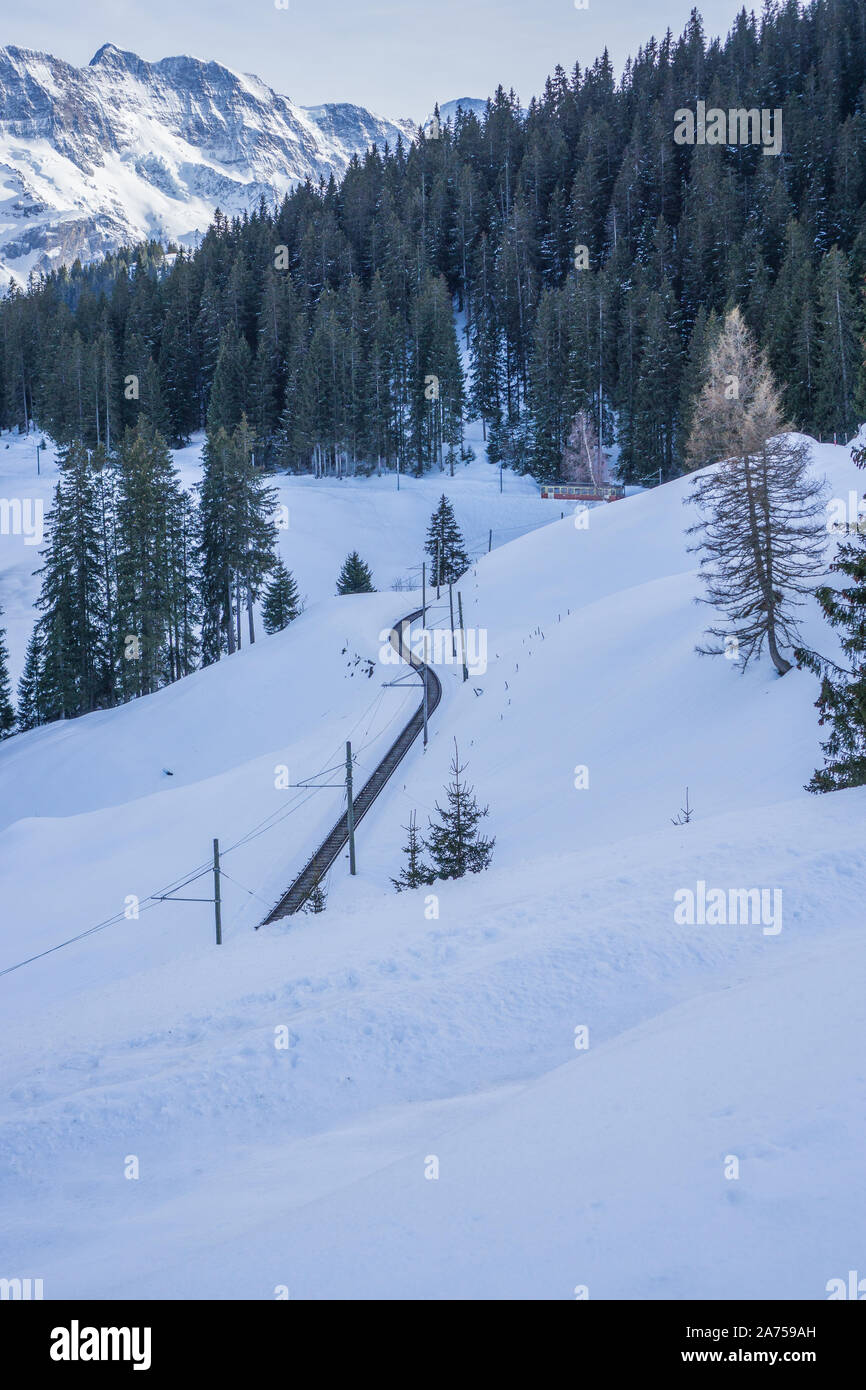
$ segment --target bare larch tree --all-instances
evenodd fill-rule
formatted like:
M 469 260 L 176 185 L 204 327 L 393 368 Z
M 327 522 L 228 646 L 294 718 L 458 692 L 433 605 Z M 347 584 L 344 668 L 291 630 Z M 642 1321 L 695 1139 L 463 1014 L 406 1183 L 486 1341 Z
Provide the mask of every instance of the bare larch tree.
M 691 466 L 702 469 L 695 476 L 687 502 L 696 504 L 701 519 L 687 531 L 700 537 L 692 549 L 701 553 L 700 568 L 707 591 L 703 600 L 724 614 L 725 623 L 708 628 L 707 637 L 716 640 L 697 649 L 706 654 L 725 654 L 746 666 L 762 650 L 765 640 L 771 658 L 780 676 L 792 668 L 783 650 L 793 648 L 798 637 L 796 614 L 821 571 L 826 541 L 824 483 L 809 473 L 809 448 L 784 422 L 779 393 L 763 354 L 759 352 L 738 308 L 731 310 L 708 356 L 707 378 L 696 403 L 687 451 Z
M 594 419 L 587 410 L 579 410 L 571 420 L 568 438 L 562 451 L 561 474 L 565 481 L 600 485 L 608 480 L 607 459 L 600 445 Z

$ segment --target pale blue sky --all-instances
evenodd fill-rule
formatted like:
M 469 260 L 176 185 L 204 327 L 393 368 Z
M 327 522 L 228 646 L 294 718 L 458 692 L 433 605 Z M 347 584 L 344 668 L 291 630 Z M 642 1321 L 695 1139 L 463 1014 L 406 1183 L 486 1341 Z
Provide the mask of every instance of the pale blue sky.
M 652 34 L 683 31 L 693 0 L 590 0 L 588 9 L 576 10 L 573 0 L 425 0 L 414 3 L 349 3 L 345 0 L 288 0 L 288 10 L 276 9 L 275 0 L 74 0 L 70 5 L 51 0 L 0 0 L 0 42 L 47 51 L 76 64 L 85 64 L 105 41 L 152 59 L 184 52 L 256 74 L 276 89 L 305 105 L 328 101 L 352 101 L 391 116 L 425 117 L 435 102 L 462 96 L 486 97 L 499 82 L 514 87 L 525 105 L 558 61 L 569 69 L 576 60 L 587 64 L 608 45 L 618 75 L 626 57 Z M 699 7 L 708 33 L 726 33 L 740 6 L 735 0 L 707 0 Z

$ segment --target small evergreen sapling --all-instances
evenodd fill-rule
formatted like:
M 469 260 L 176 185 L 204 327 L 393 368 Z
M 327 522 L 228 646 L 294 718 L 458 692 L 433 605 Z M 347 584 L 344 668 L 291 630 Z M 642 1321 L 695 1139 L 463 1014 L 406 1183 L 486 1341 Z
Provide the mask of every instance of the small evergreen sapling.
M 406 861 L 397 878 L 391 880 L 397 892 L 415 888 L 432 883 L 433 875 L 430 868 L 423 862 L 424 842 L 416 823 L 415 812 L 411 813 L 409 825 L 405 828 L 408 838 L 403 850 Z
M 469 566 L 470 560 L 452 507 L 447 497 L 443 493 L 439 504 L 431 517 L 424 549 L 431 558 L 431 573 L 430 584 L 435 585 L 445 585 L 460 578 Z
M 306 913 L 318 914 L 326 911 L 327 895 L 326 891 L 323 887 L 320 879 L 317 879 L 314 886 L 305 903 L 302 910 Z
M 263 625 L 266 633 L 271 635 L 283 629 L 301 613 L 301 606 L 296 582 L 282 561 L 278 559 L 266 587 L 262 610 Z
M 436 877 L 443 879 L 460 878 L 468 872 L 477 873 L 488 867 L 496 839 L 484 839 L 479 832 L 479 822 L 490 813 L 488 807 L 478 807 L 472 788 L 462 777 L 466 766 L 460 764 L 457 744 L 455 739 L 455 752 L 450 767 L 452 778 L 446 789 L 448 805 L 444 809 L 437 803 L 435 808 L 439 819 L 438 824 L 430 820 L 427 842 Z
M 337 583 L 337 595 L 375 592 L 370 569 L 355 551 L 348 556 L 342 567 Z

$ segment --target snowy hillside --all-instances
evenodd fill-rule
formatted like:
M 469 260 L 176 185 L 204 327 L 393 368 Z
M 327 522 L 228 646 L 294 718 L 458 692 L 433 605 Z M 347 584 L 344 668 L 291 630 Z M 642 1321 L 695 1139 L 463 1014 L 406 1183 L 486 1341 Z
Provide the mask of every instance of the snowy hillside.
M 866 1205 L 857 1177 L 864 1140 L 862 896 L 866 792 L 811 797 L 801 789 L 820 759 L 814 677 L 795 670 L 780 681 L 764 661 L 742 676 L 727 662 L 694 655 L 704 624 L 682 480 L 592 511 L 586 528 L 539 499 L 535 487 L 477 463 L 453 479 L 280 482 L 291 520 L 280 546 L 309 607 L 289 629 L 133 705 L 38 729 L 0 746 L 1 971 L 112 918 L 134 894 L 142 911 L 0 977 L 7 1083 L 0 1106 L 0 1209 L 9 1265 L 45 1277 L 45 1296 L 270 1298 L 285 1285 L 293 1298 L 450 1297 L 616 1298 L 824 1298 L 826 1282 L 858 1264 Z M 461 583 L 467 625 L 486 636 L 488 663 L 467 682 L 448 664 L 426 753 L 417 745 L 359 829 L 357 879 L 340 858 L 330 876 L 327 912 L 252 931 L 340 810 L 340 790 L 276 789 L 275 769 L 289 767 L 293 783 L 336 765 L 350 737 L 367 772 L 418 699 L 380 659 L 381 633 L 418 599 L 386 587 L 420 561 L 426 519 L 444 489 L 478 560 Z M 436 887 L 438 917 L 421 890 L 396 896 L 390 888 L 411 810 L 424 822 L 442 793 L 455 737 L 497 842 L 490 871 Z M 780 891 L 773 925 L 684 926 L 673 915 L 677 892 L 703 884 Z M 206 865 L 215 834 L 226 850 L 225 945 L 215 949 L 210 906 L 144 900 Z M 3 585 L 13 658 L 20 664 L 37 550 L 5 536 Z M 813 445 L 814 465 L 840 499 L 862 482 L 846 449 Z M 338 564 L 357 547 L 383 592 L 331 598 Z M 2 487 L 33 463 L 18 440 L 0 452 Z M 691 825 L 672 826 L 687 785 L 696 813 Z M 187 484 L 197 475 L 198 444 L 178 457 Z M 826 646 L 826 629 L 808 612 L 805 637 Z M 140 1161 L 137 1181 L 123 1177 L 131 1154 Z
M 171 57 L 152 64 L 106 43 L 81 70 L 49 55 L 9 46 L 0 50 L 0 283 L 13 279 L 25 284 L 29 272 L 94 257 L 149 237 L 192 244 L 207 228 L 217 207 L 230 216 L 255 208 L 263 195 L 269 205 L 301 180 L 342 175 L 352 156 L 414 134 L 412 122 L 392 122 L 348 103 L 301 108 L 253 76 L 187 56 Z

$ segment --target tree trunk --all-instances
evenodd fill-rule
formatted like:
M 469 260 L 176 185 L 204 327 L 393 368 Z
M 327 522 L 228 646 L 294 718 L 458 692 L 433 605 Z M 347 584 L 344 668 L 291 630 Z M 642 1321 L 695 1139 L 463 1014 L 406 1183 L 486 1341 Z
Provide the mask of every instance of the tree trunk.
M 779 651 L 776 640 L 774 619 L 772 611 L 768 617 L 767 637 L 768 641 L 768 647 L 771 658 L 780 676 L 785 674 L 792 669 L 792 664 Z
M 229 574 L 226 581 L 227 619 L 227 631 L 228 655 L 234 654 L 235 650 L 234 627 L 234 620 L 232 599 L 231 578 Z

